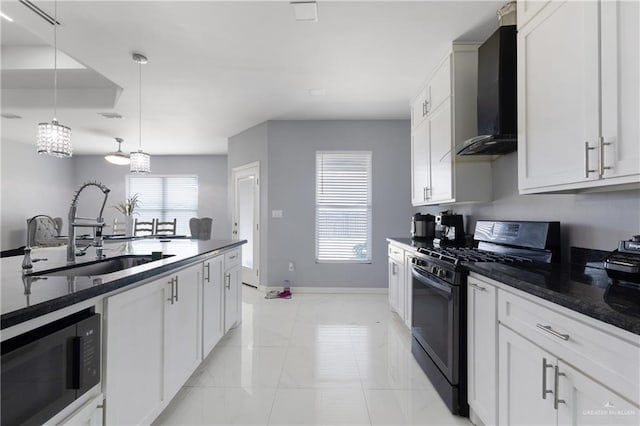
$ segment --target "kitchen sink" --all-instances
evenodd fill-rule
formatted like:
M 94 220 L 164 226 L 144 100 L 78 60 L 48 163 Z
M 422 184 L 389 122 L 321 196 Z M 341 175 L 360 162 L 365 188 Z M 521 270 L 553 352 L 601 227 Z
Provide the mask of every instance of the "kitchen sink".
M 150 255 L 125 255 L 116 257 L 84 263 L 77 265 L 73 265 L 41 271 L 29 275 L 34 276 L 91 276 L 107 274 L 127 269 L 154 261 L 159 259 L 155 259 Z M 173 255 L 164 255 L 165 258 Z

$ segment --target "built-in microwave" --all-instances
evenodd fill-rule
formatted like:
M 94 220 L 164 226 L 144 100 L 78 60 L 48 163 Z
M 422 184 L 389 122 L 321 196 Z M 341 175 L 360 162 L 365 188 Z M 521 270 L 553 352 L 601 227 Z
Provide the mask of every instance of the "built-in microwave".
M 1 347 L 1 422 L 2 426 L 15 425 L 41 425 L 100 382 L 100 316 L 92 308 L 84 310 L 2 342 Z

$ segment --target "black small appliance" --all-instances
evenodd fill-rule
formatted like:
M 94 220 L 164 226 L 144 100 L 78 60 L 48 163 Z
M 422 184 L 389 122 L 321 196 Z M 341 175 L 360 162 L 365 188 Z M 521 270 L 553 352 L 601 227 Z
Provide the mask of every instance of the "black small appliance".
M 609 276 L 613 278 L 622 278 L 634 282 L 640 283 L 640 235 L 634 235 L 631 239 L 620 241 L 618 249 L 613 251 L 604 262 L 604 266 Z
M 459 246 L 464 245 L 465 239 L 463 221 L 463 216 L 458 214 L 453 214 L 446 212 L 444 212 L 439 215 L 435 216 L 435 231 L 434 246 Z
M 417 213 L 412 217 L 411 224 L 411 235 L 414 240 L 425 239 L 430 239 L 434 238 L 435 234 L 435 217 L 430 214 L 425 214 Z

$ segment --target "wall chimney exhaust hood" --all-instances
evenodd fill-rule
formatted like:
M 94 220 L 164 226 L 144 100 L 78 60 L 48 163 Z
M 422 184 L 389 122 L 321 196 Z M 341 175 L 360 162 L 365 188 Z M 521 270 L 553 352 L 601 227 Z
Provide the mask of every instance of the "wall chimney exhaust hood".
M 501 26 L 478 49 L 478 83 L 477 106 L 478 136 L 466 140 L 463 145 L 457 149 L 457 155 L 499 155 L 517 151 L 517 80 L 516 47 L 515 1 L 506 5 L 497 12 Z

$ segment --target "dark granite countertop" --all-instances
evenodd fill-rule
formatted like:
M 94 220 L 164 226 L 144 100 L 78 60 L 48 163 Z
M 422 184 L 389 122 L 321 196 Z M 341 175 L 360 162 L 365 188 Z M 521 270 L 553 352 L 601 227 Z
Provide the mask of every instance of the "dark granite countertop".
M 640 286 L 610 278 L 604 269 L 584 265 L 568 264 L 537 265 L 533 267 L 524 267 L 492 262 L 467 263 L 462 263 L 467 269 L 528 293 L 636 334 L 640 334 Z
M 120 271 L 102 275 L 90 276 L 23 276 L 21 266 L 22 256 L 2 258 L 0 329 L 4 329 L 92 298 L 103 295 L 203 259 L 207 257 L 246 243 L 246 241 L 218 240 L 205 241 L 178 238 L 176 239 L 140 239 L 124 241 L 105 241 L 104 252 L 107 258 L 133 254 L 146 255 L 159 251 L 173 256 Z M 32 259 L 45 258 L 48 260 L 34 263 L 33 273 L 66 266 L 66 246 L 32 250 Z M 77 257 L 76 263 L 80 264 L 95 261 L 95 248 L 90 248 L 85 256 Z
M 419 248 L 433 248 L 433 239 L 415 239 L 408 237 L 392 237 L 388 238 L 387 237 L 387 241 L 392 243 L 397 244 L 404 246 L 404 249 L 416 251 Z

